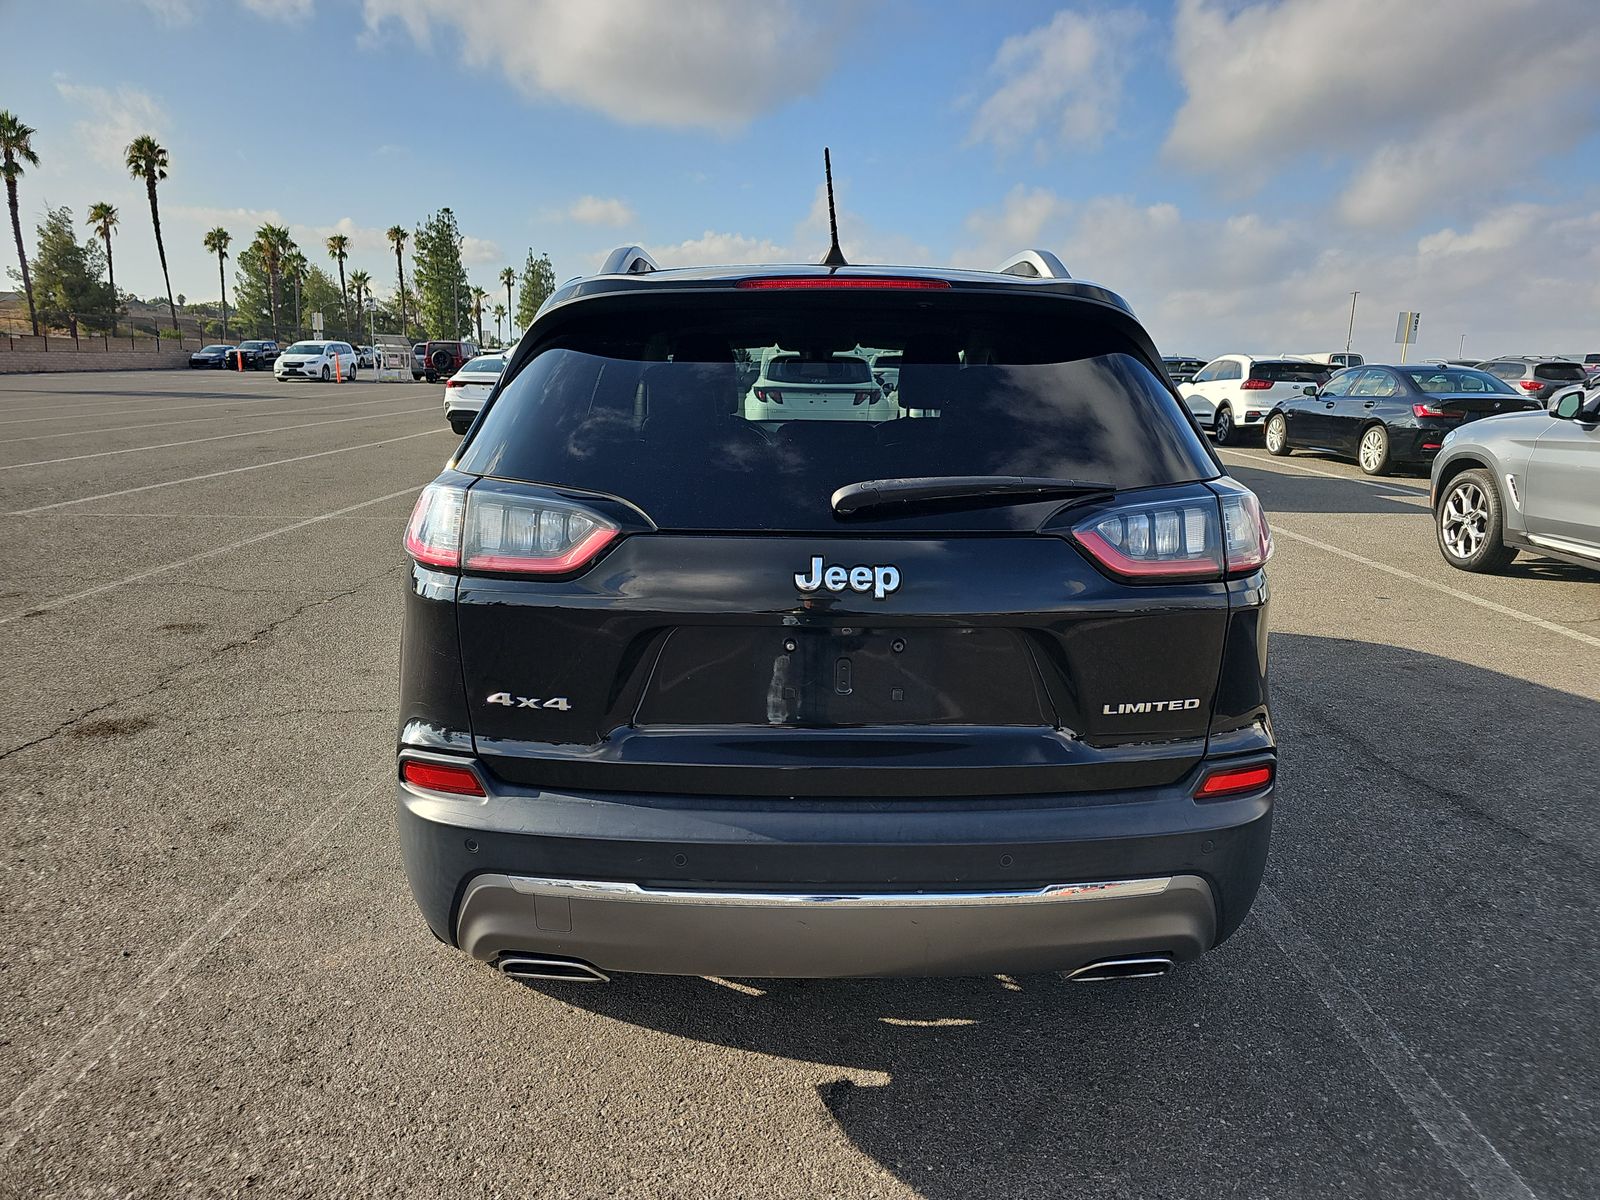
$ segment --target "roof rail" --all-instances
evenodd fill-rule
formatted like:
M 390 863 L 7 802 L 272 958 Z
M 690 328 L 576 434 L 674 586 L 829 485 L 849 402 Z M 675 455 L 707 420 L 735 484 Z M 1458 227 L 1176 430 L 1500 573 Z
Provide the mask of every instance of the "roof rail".
M 1048 251 L 1031 249 L 1019 252 L 996 268 L 996 273 L 1006 274 L 1029 278 L 1064 279 L 1071 278 L 1066 268 L 1057 256 Z
M 642 248 L 636 245 L 615 248 L 606 258 L 598 273 L 603 275 L 618 274 L 636 275 L 654 272 L 660 269 L 654 259 Z

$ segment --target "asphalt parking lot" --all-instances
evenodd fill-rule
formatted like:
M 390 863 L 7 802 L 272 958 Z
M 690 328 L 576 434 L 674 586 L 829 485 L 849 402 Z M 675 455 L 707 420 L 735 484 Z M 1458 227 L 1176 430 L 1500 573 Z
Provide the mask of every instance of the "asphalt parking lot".
M 266 375 L 130 373 L 0 378 L 0 487 L 7 552 L 0 593 L 5 709 L 0 741 L 0 982 L 1 1194 L 6 1196 L 351 1195 L 747 1197 L 1592 1197 L 1600 1193 L 1600 1078 L 1596 734 L 1600 729 L 1600 575 L 1523 556 L 1506 577 L 1478 578 L 1446 568 L 1433 542 L 1423 478 L 1370 481 L 1346 463 L 1228 449 L 1222 457 L 1264 500 L 1274 524 L 1274 709 L 1283 750 L 1282 797 L 1267 885 L 1247 926 L 1221 950 L 1163 980 L 1074 986 L 1052 977 L 786 983 L 635 978 L 598 988 L 517 985 L 432 940 L 408 896 L 392 831 L 392 754 L 404 520 L 416 493 L 453 449 L 434 385 L 279 385 Z

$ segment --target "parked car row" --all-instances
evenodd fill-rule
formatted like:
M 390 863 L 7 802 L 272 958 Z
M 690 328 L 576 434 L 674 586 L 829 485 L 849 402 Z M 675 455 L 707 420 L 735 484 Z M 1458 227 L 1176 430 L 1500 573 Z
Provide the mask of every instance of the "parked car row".
M 271 369 L 281 351 L 277 342 L 272 340 L 248 340 L 235 344 L 224 343 L 205 346 L 190 355 L 188 364 L 191 369 L 231 369 L 264 370 Z

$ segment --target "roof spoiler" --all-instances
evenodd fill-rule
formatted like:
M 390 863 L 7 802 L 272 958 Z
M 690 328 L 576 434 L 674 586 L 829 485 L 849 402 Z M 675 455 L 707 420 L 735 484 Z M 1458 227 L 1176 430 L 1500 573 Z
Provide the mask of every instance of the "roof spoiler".
M 1012 275 L 1026 278 L 1067 279 L 1072 278 L 1059 258 L 1049 251 L 1030 249 L 1017 253 L 996 268 L 996 273 Z
M 642 248 L 636 245 L 615 248 L 606 258 L 598 273 L 604 275 L 620 274 L 631 275 L 651 273 L 660 269 L 654 259 Z

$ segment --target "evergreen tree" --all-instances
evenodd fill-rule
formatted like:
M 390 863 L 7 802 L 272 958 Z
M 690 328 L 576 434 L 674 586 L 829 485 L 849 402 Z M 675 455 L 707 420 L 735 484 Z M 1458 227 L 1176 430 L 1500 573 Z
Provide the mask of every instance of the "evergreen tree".
M 105 267 L 103 254 L 96 239 L 81 243 L 75 240 L 72 212 L 67 207 L 47 209 L 44 222 L 38 226 L 33 278 L 38 314 L 45 327 L 66 325 L 76 339 L 80 320 L 92 328 L 108 330 L 116 310 L 116 296 L 110 285 L 102 279 Z
M 548 254 L 541 254 L 537 259 L 529 249 L 521 276 L 520 288 L 521 292 L 516 311 L 516 328 L 523 331 L 531 324 L 538 310 L 555 289 L 555 276 Z
M 470 333 L 472 297 L 471 287 L 461 260 L 461 237 L 453 212 L 447 207 L 434 214 L 414 231 L 415 276 L 419 300 L 419 318 L 429 338 L 457 340 Z

